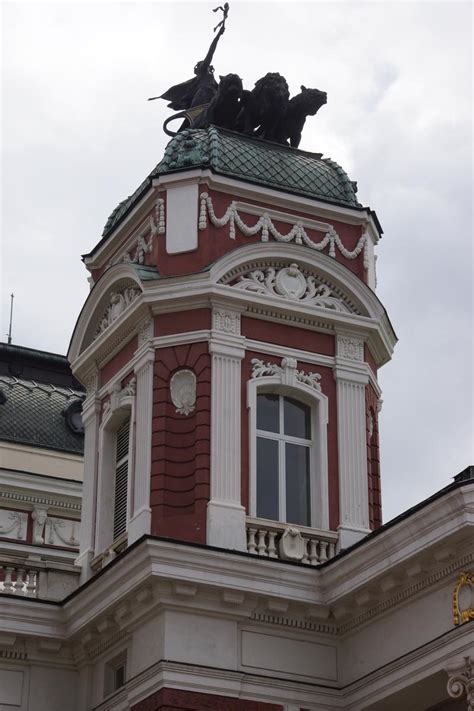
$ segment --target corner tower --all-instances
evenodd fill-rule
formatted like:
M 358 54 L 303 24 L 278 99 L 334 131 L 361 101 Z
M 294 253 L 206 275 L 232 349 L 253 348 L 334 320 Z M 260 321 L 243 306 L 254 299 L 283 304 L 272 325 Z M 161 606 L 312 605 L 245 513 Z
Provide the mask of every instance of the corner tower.
M 184 130 L 169 142 L 163 159 L 133 195 L 118 206 L 109 219 L 100 242 L 84 259 L 94 285 L 77 323 L 69 352 L 74 374 L 88 387 L 84 411 L 86 444 L 85 479 L 82 564 L 86 576 L 145 533 L 317 565 L 358 540 L 381 524 L 377 369 L 390 359 L 396 339 L 383 306 L 375 294 L 375 247 L 382 233 L 375 214 L 357 202 L 355 185 L 338 165 L 324 157 L 212 127 Z

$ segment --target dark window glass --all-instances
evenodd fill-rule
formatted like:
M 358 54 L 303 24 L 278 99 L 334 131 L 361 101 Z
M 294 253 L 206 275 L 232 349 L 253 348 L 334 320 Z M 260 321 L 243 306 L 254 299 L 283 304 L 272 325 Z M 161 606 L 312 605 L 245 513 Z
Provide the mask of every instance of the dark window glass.
M 273 432 L 279 432 L 279 399 L 278 395 L 268 394 L 259 394 L 257 397 L 257 429 Z
M 311 526 L 310 515 L 309 452 L 309 448 L 304 446 L 287 443 L 285 446 L 286 468 L 286 521 L 290 523 L 308 526 Z
M 274 520 L 279 520 L 279 479 L 278 456 L 278 442 L 275 440 L 259 437 L 257 439 L 257 516 L 263 518 Z
M 287 435 L 307 439 L 311 439 L 311 418 L 310 407 L 302 403 L 290 398 L 284 398 L 284 433 Z

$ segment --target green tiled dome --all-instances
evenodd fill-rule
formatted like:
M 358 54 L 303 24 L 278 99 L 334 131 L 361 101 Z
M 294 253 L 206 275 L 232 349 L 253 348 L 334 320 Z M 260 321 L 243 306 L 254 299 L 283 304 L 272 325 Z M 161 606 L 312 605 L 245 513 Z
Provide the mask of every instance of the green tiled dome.
M 197 168 L 206 168 L 217 174 L 283 191 L 349 207 L 361 208 L 356 197 L 357 187 L 341 167 L 329 158 L 323 158 L 321 154 L 308 152 L 261 140 L 211 126 L 206 129 L 187 129 L 177 134 L 166 147 L 164 157 L 136 191 L 117 206 L 108 219 L 103 232 L 105 239 L 147 191 L 153 179 L 161 175 Z
M 163 174 L 196 167 L 206 167 L 218 174 L 285 191 L 355 207 L 359 206 L 356 196 L 357 186 L 348 177 L 344 170 L 333 161 L 318 154 L 306 152 L 216 128 L 212 127 L 206 129 L 188 129 L 176 135 L 168 145 L 163 159 L 154 171 L 154 175 Z

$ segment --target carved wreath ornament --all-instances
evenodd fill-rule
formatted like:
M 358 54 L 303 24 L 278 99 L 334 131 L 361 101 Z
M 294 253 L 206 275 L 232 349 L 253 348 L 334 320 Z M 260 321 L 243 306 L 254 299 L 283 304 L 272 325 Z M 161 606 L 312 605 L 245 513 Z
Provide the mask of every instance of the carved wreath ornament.
M 170 388 L 171 398 L 178 414 L 187 415 L 191 414 L 195 410 L 196 396 L 196 375 L 190 370 L 185 369 L 176 372 L 172 377 L 170 383 Z
M 120 291 L 111 293 L 110 302 L 99 322 L 94 338 L 95 339 L 111 325 L 140 294 L 139 288 L 127 287 Z
M 292 263 L 289 267 L 285 267 L 278 270 L 272 267 L 254 270 L 240 277 L 232 286 L 238 289 L 263 294 L 276 296 L 294 301 L 299 301 L 319 307 L 344 312 L 349 312 L 348 307 L 338 298 L 334 296 L 330 288 L 324 284 L 318 284 L 316 279 L 313 275 L 305 276 L 296 263 Z

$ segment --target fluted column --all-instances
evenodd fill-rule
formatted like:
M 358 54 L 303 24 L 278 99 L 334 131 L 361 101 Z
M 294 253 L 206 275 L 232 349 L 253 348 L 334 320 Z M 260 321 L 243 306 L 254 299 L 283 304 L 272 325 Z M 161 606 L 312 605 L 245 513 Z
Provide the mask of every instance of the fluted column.
M 89 564 L 95 553 L 95 537 L 97 498 L 98 452 L 98 444 L 100 413 L 100 402 L 97 397 L 98 379 L 97 371 L 88 376 L 86 385 L 87 395 L 83 404 L 82 417 L 84 428 L 84 465 L 82 503 L 80 549 L 76 564 L 82 566 L 81 582 L 87 580 L 91 574 Z
M 213 327 L 210 344 L 210 351 L 212 355 L 211 406 L 211 499 L 208 504 L 207 515 L 207 540 L 208 544 L 230 549 L 246 550 L 245 523 L 245 510 L 241 503 L 241 364 L 244 355 L 243 339 L 240 335 L 240 313 L 227 309 L 213 309 Z
M 155 353 L 152 343 L 153 331 L 153 322 L 150 320 L 144 324 L 139 333 L 139 358 L 134 368 L 136 379 L 135 436 L 134 482 L 133 486 L 131 508 L 132 514 L 128 526 L 128 541 L 129 545 L 146 533 L 151 533 L 151 518 L 150 495 L 152 432 L 153 380 Z
M 363 361 L 363 342 L 355 337 L 337 334 L 337 354 L 334 372 L 337 385 L 339 483 L 339 548 L 347 548 L 365 535 L 370 532 L 369 521 L 366 428 L 365 388 L 368 382 L 368 374 Z

